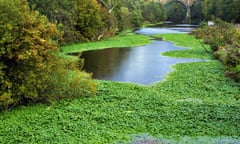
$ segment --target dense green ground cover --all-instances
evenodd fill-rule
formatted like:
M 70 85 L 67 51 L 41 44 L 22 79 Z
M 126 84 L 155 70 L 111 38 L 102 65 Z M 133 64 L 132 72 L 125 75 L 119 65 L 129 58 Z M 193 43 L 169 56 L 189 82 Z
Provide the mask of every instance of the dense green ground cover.
M 186 51 L 173 51 L 164 53 L 165 56 L 179 57 L 190 58 L 210 58 L 212 57 L 211 53 L 211 49 L 209 45 L 206 45 L 202 43 L 202 40 L 197 39 L 193 36 L 195 35 L 181 34 L 158 34 L 160 35 L 156 35 L 153 37 L 162 38 L 167 41 L 172 42 L 178 46 L 188 48 L 190 49 Z
M 224 76 L 224 68 L 220 62 L 213 60 L 208 62 L 188 63 L 175 65 L 174 70 L 165 81 L 149 86 L 144 86 L 135 84 L 104 81 L 97 81 L 98 87 L 98 92 L 96 97 L 74 99 L 57 102 L 49 106 L 40 104 L 26 107 L 23 106 L 11 111 L 0 114 L 0 142 L 5 143 L 86 143 L 90 144 L 103 143 L 122 143 L 127 142 L 131 143 L 143 141 L 159 142 L 161 141 L 174 143 L 178 142 L 183 143 L 219 143 L 223 142 L 228 143 L 240 142 L 240 101 L 238 99 L 240 92 L 240 85 L 229 79 Z M 181 35 L 179 38 L 186 37 L 188 43 L 195 43 L 195 40 L 185 35 Z M 189 45 L 194 52 L 195 47 Z M 178 43 L 183 45 L 183 41 Z M 190 53 L 186 51 L 183 53 Z
M 151 42 L 151 38 L 147 36 L 141 35 L 137 35 L 133 33 L 128 31 L 124 31 L 117 36 L 106 40 L 99 41 L 87 43 L 83 43 L 70 45 L 61 47 L 63 53 L 70 53 L 86 51 L 99 49 L 110 48 L 130 47 L 145 45 L 146 44 L 148 44 Z

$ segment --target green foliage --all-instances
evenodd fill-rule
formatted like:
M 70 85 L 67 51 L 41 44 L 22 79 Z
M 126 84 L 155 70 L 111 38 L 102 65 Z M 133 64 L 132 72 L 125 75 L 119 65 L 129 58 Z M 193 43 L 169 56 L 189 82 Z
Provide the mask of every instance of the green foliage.
M 131 18 L 132 16 L 131 21 L 131 22 L 134 27 L 140 27 L 143 23 L 142 9 L 141 8 L 143 4 L 143 2 L 139 1 L 129 1 L 128 3 L 128 7 L 131 12 Z
M 123 31 L 125 29 L 131 28 L 133 27 L 131 21 L 131 14 L 128 8 L 126 7 L 120 7 L 117 13 L 118 15 L 118 27 L 120 31 Z
M 47 143 L 86 143 L 114 143 L 129 142 L 133 136 L 138 135 L 147 134 L 151 138 L 159 141 L 159 137 L 176 142 L 180 142 L 189 139 L 191 144 L 197 140 L 205 142 L 208 136 L 211 142 L 212 139 L 222 142 L 223 137 L 229 137 L 230 140 L 239 140 L 240 124 L 239 126 L 240 114 L 240 104 L 238 99 L 240 91 L 239 84 L 223 76 L 224 68 L 220 62 L 216 61 L 210 61 L 208 62 L 179 64 L 174 67 L 174 71 L 168 76 L 166 80 L 150 86 L 144 86 L 127 83 L 122 83 L 107 81 L 97 81 L 97 97 L 92 97 L 85 99 L 65 99 L 54 103 L 50 106 L 40 104 L 26 107 L 22 106 L 12 111 L 5 113 L 0 113 L 0 141 L 3 143 Z M 191 36 L 180 35 L 175 39 L 170 41 L 177 41 L 179 45 L 187 45 L 193 49 L 197 48 L 191 44 L 199 43 Z M 113 41 L 105 41 L 105 45 L 110 45 Z M 125 36 L 129 39 L 128 35 L 121 34 L 122 38 Z M 170 35 L 164 38 L 169 40 Z M 201 57 L 201 53 L 198 53 L 199 57 Z M 96 49 L 97 44 L 94 44 Z
M 78 31 L 80 32 L 79 39 L 81 41 L 90 41 L 97 40 L 98 37 L 101 33 L 103 31 L 104 25 L 101 15 L 101 7 L 97 1 L 95 0 L 81 0 L 77 2 L 74 12 L 76 16 L 76 26 L 75 24 L 76 31 Z
M 56 0 L 48 0 L 44 1 L 34 0 L 29 0 L 32 9 L 36 9 L 48 17 L 48 18 L 52 23 L 56 23 L 58 27 L 63 33 L 63 40 L 61 41 L 61 45 L 78 42 L 87 41 L 99 40 L 99 39 L 111 36 L 116 33 L 115 19 L 112 15 L 108 14 L 107 9 L 103 7 L 95 0 L 86 1 L 82 0 L 60 0 L 62 1 Z
M 163 55 L 168 56 L 176 57 L 193 58 L 206 58 L 210 59 L 213 57 L 211 51 L 211 49 L 209 45 L 204 44 L 203 45 L 201 40 L 196 40 L 194 36 L 189 34 L 159 34 L 161 35 L 156 35 L 153 37 L 161 38 L 164 40 L 172 42 L 178 46 L 182 47 L 187 48 L 186 50 L 176 51 L 172 51 L 163 53 Z
M 54 85 L 57 83 L 52 81 L 52 76 L 60 72 L 61 74 L 57 75 L 58 84 L 60 82 L 62 75 L 67 75 L 67 71 L 59 60 L 57 55 L 58 49 L 56 44 L 57 40 L 60 36 L 55 25 L 50 23 L 46 17 L 39 14 L 39 12 L 30 10 L 26 1 L 24 0 L 14 0 L 10 1 L 4 0 L 0 0 L 0 49 L 1 47 L 0 56 L 0 109 L 6 109 L 19 104 L 23 104 L 40 101 L 46 101 L 55 97 L 51 93 L 55 92 Z M 77 79 L 81 81 L 80 76 L 70 82 L 76 84 L 77 89 L 83 85 L 77 85 L 77 82 L 73 82 Z M 71 91 L 72 86 L 68 85 L 65 88 Z M 65 78 L 62 82 L 64 83 L 69 78 Z M 90 78 L 85 75 L 86 80 L 90 80 Z M 71 95 L 67 95 L 64 97 L 71 97 Z M 65 71 L 61 72 L 61 68 Z M 89 87 L 87 83 L 85 87 Z M 79 93 L 80 96 L 83 93 Z
M 215 1 L 217 0 L 205 0 L 204 3 L 204 8 L 205 18 L 211 21 L 212 17 L 220 18 L 225 21 L 230 22 L 234 22 L 239 23 L 240 21 L 240 11 L 239 7 L 240 3 L 240 0 L 221 0 Z
M 58 67 L 56 64 L 55 68 L 56 70 L 51 73 L 50 74 L 50 78 L 47 89 L 46 88 L 45 93 L 47 93 L 48 99 L 50 101 L 63 98 L 84 97 L 95 96 L 96 92 L 95 82 L 91 80 L 91 75 L 84 72 L 79 71 L 77 68 L 81 69 L 83 65 L 83 61 L 73 61 L 59 60 L 58 63 L 59 61 Z M 64 65 L 64 67 L 59 67 L 59 65 Z
M 167 19 L 170 21 L 177 23 L 181 23 L 185 21 L 186 21 L 186 9 L 184 5 L 178 2 L 171 2 L 169 3 L 165 6 L 167 14 Z
M 101 39 L 108 38 L 114 35 L 118 32 L 122 31 L 129 28 L 141 26 L 143 22 L 142 11 L 141 9 L 145 2 L 139 1 L 131 1 L 125 0 L 121 1 L 115 0 L 89 0 L 91 1 L 83 0 L 61 0 L 63 1 L 55 0 L 48 0 L 44 1 L 36 0 L 29 0 L 32 9 L 35 9 L 39 11 L 43 14 L 47 16 L 50 22 L 57 24 L 58 29 L 63 32 L 63 40 L 59 43 L 62 45 L 81 42 L 101 40 Z M 164 12 L 162 8 L 159 12 L 159 5 L 153 7 L 152 12 L 154 12 L 155 21 L 164 20 Z M 145 16 L 148 17 L 148 15 Z
M 143 22 L 142 23 L 143 19 L 143 18 L 140 11 L 133 11 L 132 14 L 132 22 L 130 23 L 132 23 L 134 27 L 140 27 L 141 26 Z
M 62 1 L 56 0 L 43 0 L 45 1 L 39 0 L 28 0 L 31 9 L 37 10 L 48 18 L 50 22 L 55 23 L 57 24 L 58 30 L 59 28 L 62 32 L 63 30 L 63 39 L 61 42 L 61 44 L 71 43 L 73 42 L 77 42 L 77 39 L 79 34 L 80 33 L 75 30 L 74 25 L 76 23 L 75 20 L 76 19 L 73 10 L 74 5 L 76 2 L 76 0 L 60 0 Z
M 219 62 L 204 62 L 206 63 L 181 64 L 174 67 L 175 69 L 174 73 L 170 74 L 167 81 L 162 82 L 154 86 L 141 86 L 132 84 L 102 81 L 98 81 L 98 90 L 97 97 L 92 97 L 85 99 L 62 100 L 50 106 L 40 105 L 36 105 L 28 107 L 22 107 L 7 113 L 0 113 L 0 139 L 2 143 L 44 143 L 47 141 L 50 143 L 118 143 L 130 140 L 133 135 L 147 134 L 155 138 L 161 137 L 167 139 L 174 139 L 178 141 L 187 136 L 193 139 L 203 136 L 208 136 L 211 138 L 219 139 L 223 136 L 239 137 L 240 104 L 234 97 L 240 93 L 239 85 L 224 77 L 222 73 L 224 69 Z
M 43 83 L 45 83 L 48 79 L 46 75 L 51 69 L 51 64 L 47 64 L 51 59 L 50 53 L 58 48 L 56 46 L 52 40 L 52 35 L 57 36 L 57 32 L 55 26 L 49 23 L 46 17 L 42 16 L 37 12 L 29 10 L 26 1 L 22 0 L 23 1 L 11 1 L 1 0 L 0 3 L 1 14 L 0 29 L 1 36 L 0 43 L 1 50 L 0 54 L 1 58 L 1 62 L 4 67 L 1 69 L 4 73 L 2 86 L 3 84 L 8 86 L 1 87 L 1 92 L 0 94 L 2 98 L 12 99 L 8 102 L 2 102 L 0 106 L 7 107 L 11 105 L 27 99 L 34 101 L 38 98 L 41 93 L 46 87 Z
M 105 40 L 95 42 L 87 43 L 83 43 L 70 45 L 61 47 L 63 53 L 69 53 L 85 51 L 90 50 L 100 49 L 118 47 L 130 47 L 139 46 L 151 43 L 151 38 L 147 36 L 139 35 L 126 31 L 122 31 L 118 36 Z
M 198 30 L 193 33 L 197 36 L 196 37 L 204 39 L 204 42 L 210 45 L 216 57 L 220 59 L 226 66 L 227 70 L 226 74 L 236 79 L 236 80 L 240 80 L 240 74 L 239 70 L 240 60 L 240 34 L 233 25 L 219 20 L 217 20 L 215 25 L 213 26 L 208 26 L 204 25 Z
M 209 27 L 205 25 L 201 25 L 204 27 L 198 31 L 195 31 L 195 33 L 196 37 L 200 38 L 204 38 L 205 42 L 206 43 L 210 45 L 214 51 L 217 51 L 219 47 L 221 47 L 227 44 L 231 44 L 234 43 L 235 40 L 237 40 L 237 31 L 234 26 L 234 25 L 224 22 L 220 20 L 217 20 L 215 26 L 211 26 Z
M 144 5 L 143 6 L 142 10 L 143 20 L 146 21 L 150 22 L 151 23 L 157 23 L 161 21 L 164 21 L 166 19 L 166 15 L 165 11 L 163 7 L 160 3 L 153 2 L 149 2 L 151 3 L 148 3 Z
M 194 2 L 194 3 L 191 7 L 191 19 L 192 23 L 196 23 L 198 24 L 204 19 L 203 8 L 203 1 L 198 1 Z

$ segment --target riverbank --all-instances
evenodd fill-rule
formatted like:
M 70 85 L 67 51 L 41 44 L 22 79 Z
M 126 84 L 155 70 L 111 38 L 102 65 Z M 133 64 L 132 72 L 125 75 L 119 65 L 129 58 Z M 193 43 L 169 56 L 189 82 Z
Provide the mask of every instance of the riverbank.
M 163 40 L 171 42 L 180 47 L 188 48 L 188 50 L 182 51 L 176 51 L 166 52 L 162 55 L 173 57 L 184 58 L 198 58 L 209 59 L 213 59 L 212 51 L 211 50 L 210 46 L 202 43 L 202 40 L 197 39 L 193 36 L 195 35 L 183 34 L 159 34 L 153 36 L 157 38 L 162 38 Z
M 168 75 L 167 80 L 155 84 L 151 86 L 143 86 L 135 84 L 96 80 L 98 92 L 96 97 L 67 100 L 62 100 L 49 106 L 40 104 L 26 107 L 22 106 L 12 111 L 0 114 L 0 141 L 3 143 L 100 143 L 122 143 L 134 141 L 131 143 L 143 140 L 148 141 L 162 142 L 197 143 L 207 143 L 212 141 L 216 143 L 227 142 L 239 142 L 240 124 L 240 102 L 237 98 L 240 92 L 240 85 L 229 79 L 224 76 L 224 68 L 220 62 L 214 60 L 207 62 L 191 63 L 179 64 L 174 66 L 174 71 Z M 178 41 L 179 45 L 187 45 L 194 51 L 190 53 L 186 51 L 184 52 L 189 54 L 177 53 L 178 57 L 192 57 L 191 53 L 198 57 L 202 57 L 203 52 L 197 52 L 196 47 L 200 47 L 200 44 L 192 46 L 191 44 L 197 41 L 183 34 L 176 36 L 175 40 L 163 36 L 165 40 Z M 182 37 L 186 37 L 186 41 L 179 42 Z M 75 48 L 70 52 L 75 52 Z M 171 53 L 166 54 L 171 56 Z
M 94 42 L 86 43 L 75 44 L 61 47 L 61 49 L 65 54 L 69 53 L 73 53 L 86 51 L 93 50 L 111 48 L 116 48 L 140 46 L 145 45 L 151 43 L 151 39 L 153 38 L 147 36 L 141 35 L 137 35 L 133 33 L 130 31 L 126 31 L 122 32 L 118 35 L 112 38 L 111 38 L 104 40 Z
M 65 59 L 72 60 L 78 60 L 79 58 L 75 56 L 70 55 L 68 54 L 75 53 L 80 53 L 80 52 L 93 50 L 111 48 L 120 48 L 129 47 L 140 46 L 145 45 L 151 43 L 151 38 L 147 36 L 142 35 L 138 35 L 134 34 L 131 30 L 127 30 L 120 33 L 120 34 L 112 38 L 111 38 L 104 40 L 86 43 L 81 43 L 64 46 L 61 47 L 61 53 L 58 54 Z

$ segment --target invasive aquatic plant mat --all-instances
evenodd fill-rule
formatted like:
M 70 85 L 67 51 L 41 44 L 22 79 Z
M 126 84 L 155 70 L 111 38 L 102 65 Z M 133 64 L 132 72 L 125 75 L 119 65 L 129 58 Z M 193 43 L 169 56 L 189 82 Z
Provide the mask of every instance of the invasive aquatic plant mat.
M 174 67 L 174 71 L 169 75 L 165 81 L 149 86 L 145 86 L 128 83 L 122 83 L 107 81 L 97 81 L 98 92 L 96 97 L 86 98 L 79 98 L 59 101 L 48 106 L 42 104 L 25 107 L 20 107 L 14 110 L 0 114 L 0 142 L 5 143 L 83 143 L 94 144 L 98 143 L 102 144 L 111 143 L 128 143 L 147 142 L 151 144 L 168 142 L 172 144 L 179 143 L 203 143 L 207 142 L 214 143 L 240 143 L 239 139 L 240 135 L 240 102 L 238 98 L 240 94 L 240 84 L 224 76 L 224 67 L 219 61 L 214 61 L 179 64 Z M 147 137 L 132 137 L 133 134 L 140 135 L 147 134 Z

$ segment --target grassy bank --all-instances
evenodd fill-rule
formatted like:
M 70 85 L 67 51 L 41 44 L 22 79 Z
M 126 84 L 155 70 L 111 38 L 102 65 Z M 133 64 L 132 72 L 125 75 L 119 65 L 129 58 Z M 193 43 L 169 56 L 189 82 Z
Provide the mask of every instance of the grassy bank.
M 175 71 L 171 73 L 166 81 L 160 82 L 152 86 L 141 86 L 136 84 L 105 81 L 97 81 L 98 87 L 98 92 L 96 97 L 68 100 L 63 100 L 48 106 L 42 104 L 20 108 L 0 114 L 0 142 L 5 143 L 78 143 L 97 144 L 135 142 L 144 141 L 155 142 L 190 143 L 208 143 L 212 141 L 213 143 L 232 142 L 239 142 L 240 132 L 240 101 L 236 99 L 240 93 L 240 85 L 229 79 L 224 76 L 224 69 L 221 63 L 215 60 L 207 62 L 191 63 L 179 64 L 174 66 Z M 195 39 L 190 38 L 184 42 L 178 42 L 179 45 L 183 45 L 196 42 Z M 184 54 L 178 53 L 178 57 L 182 56 L 187 57 L 193 57 L 186 50 Z M 192 51 L 198 51 L 197 47 L 189 45 Z M 195 52 L 196 57 L 201 57 L 202 53 Z M 177 40 L 186 36 L 180 34 Z M 174 41 L 166 36 L 164 39 Z
M 128 31 L 124 31 L 115 37 L 105 40 L 93 42 L 87 43 L 83 43 L 70 45 L 61 47 L 63 53 L 69 53 L 80 52 L 84 51 L 100 49 L 109 48 L 130 47 L 139 46 L 151 43 L 151 38 L 146 36 L 141 35 L 137 35 L 133 33 Z
M 161 35 L 156 35 L 153 37 L 161 38 L 164 40 L 171 42 L 172 42 L 178 46 L 188 48 L 188 50 L 186 51 L 181 51 L 167 52 L 163 54 L 166 56 L 178 57 L 191 58 L 206 58 L 211 59 L 212 57 L 211 49 L 210 46 L 205 44 L 201 43 L 201 40 L 196 40 L 194 36 L 193 35 L 185 34 L 159 34 Z

